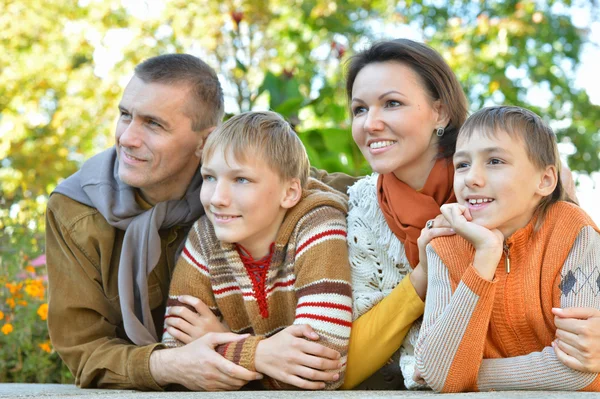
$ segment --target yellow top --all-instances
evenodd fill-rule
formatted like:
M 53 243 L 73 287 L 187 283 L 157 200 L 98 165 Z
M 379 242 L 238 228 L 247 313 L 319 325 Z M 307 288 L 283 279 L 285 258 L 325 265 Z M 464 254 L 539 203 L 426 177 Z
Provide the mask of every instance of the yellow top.
M 345 379 L 341 389 L 352 389 L 368 378 L 383 366 L 400 346 L 415 320 L 422 316 L 424 311 L 424 303 L 416 292 L 407 275 L 390 294 L 366 313 L 353 322 L 350 339 Z

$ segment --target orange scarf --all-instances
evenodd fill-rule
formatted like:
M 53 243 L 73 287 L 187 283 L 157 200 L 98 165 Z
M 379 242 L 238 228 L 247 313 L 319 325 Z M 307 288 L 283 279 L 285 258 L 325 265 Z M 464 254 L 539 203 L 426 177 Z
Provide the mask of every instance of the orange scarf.
M 398 179 L 393 173 L 379 175 L 377 187 L 379 205 L 391 230 L 400 241 L 404 244 L 407 258 L 414 269 L 419 261 L 419 254 L 417 240 L 427 221 L 436 217 L 440 212 L 440 208 L 442 204 L 457 202 L 453 190 L 453 179 L 454 169 L 450 160 L 444 159 L 438 159 L 432 169 L 422 190 L 417 191 Z

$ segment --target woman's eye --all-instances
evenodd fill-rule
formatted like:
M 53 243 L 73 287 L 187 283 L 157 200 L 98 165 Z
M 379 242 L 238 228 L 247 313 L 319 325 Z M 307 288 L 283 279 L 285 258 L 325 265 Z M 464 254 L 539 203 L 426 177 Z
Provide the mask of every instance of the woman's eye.
M 356 106 L 358 107 L 354 107 L 352 111 L 353 115 L 356 116 L 366 111 L 366 107 L 362 106 Z
M 394 100 L 388 100 L 386 103 L 386 107 L 397 107 L 402 105 L 402 103 L 398 101 Z

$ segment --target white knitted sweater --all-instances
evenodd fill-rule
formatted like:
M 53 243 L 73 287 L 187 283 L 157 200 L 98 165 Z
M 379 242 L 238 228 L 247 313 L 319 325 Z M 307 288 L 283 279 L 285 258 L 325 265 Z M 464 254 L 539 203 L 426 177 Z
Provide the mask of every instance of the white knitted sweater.
M 406 255 L 403 243 L 399 241 L 389 227 L 379 206 L 376 189 L 379 176 L 376 172 L 356 182 L 349 190 L 348 237 L 349 254 L 352 273 L 353 301 L 353 315 L 355 320 L 369 310 L 391 292 L 412 269 Z M 412 380 L 415 365 L 414 346 L 417 341 L 422 320 L 418 320 L 411 328 L 400 348 L 400 364 L 406 387 L 410 389 L 423 387 Z

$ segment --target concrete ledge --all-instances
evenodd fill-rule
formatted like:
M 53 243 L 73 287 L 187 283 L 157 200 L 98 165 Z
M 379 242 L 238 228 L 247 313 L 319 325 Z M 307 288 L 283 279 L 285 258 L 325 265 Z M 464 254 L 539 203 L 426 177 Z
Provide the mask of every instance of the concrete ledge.
M 48 384 L 0 384 L 0 398 L 65 398 L 82 397 L 82 399 L 143 399 L 147 398 L 188 399 L 210 398 L 214 399 L 225 398 L 232 398 L 257 399 L 261 398 L 274 399 L 284 398 L 295 399 L 305 399 L 309 398 L 324 399 L 336 399 L 379 398 L 414 399 L 425 398 L 432 399 L 436 396 L 444 399 L 463 398 L 512 399 L 534 398 L 545 399 L 571 398 L 573 399 L 600 398 L 600 394 L 592 393 L 557 392 L 539 391 L 521 391 L 451 394 L 440 396 L 432 392 L 416 391 L 337 391 L 333 392 L 283 391 L 265 391 L 219 392 L 210 393 L 200 392 L 145 392 L 125 390 L 85 389 L 80 389 L 72 385 Z

